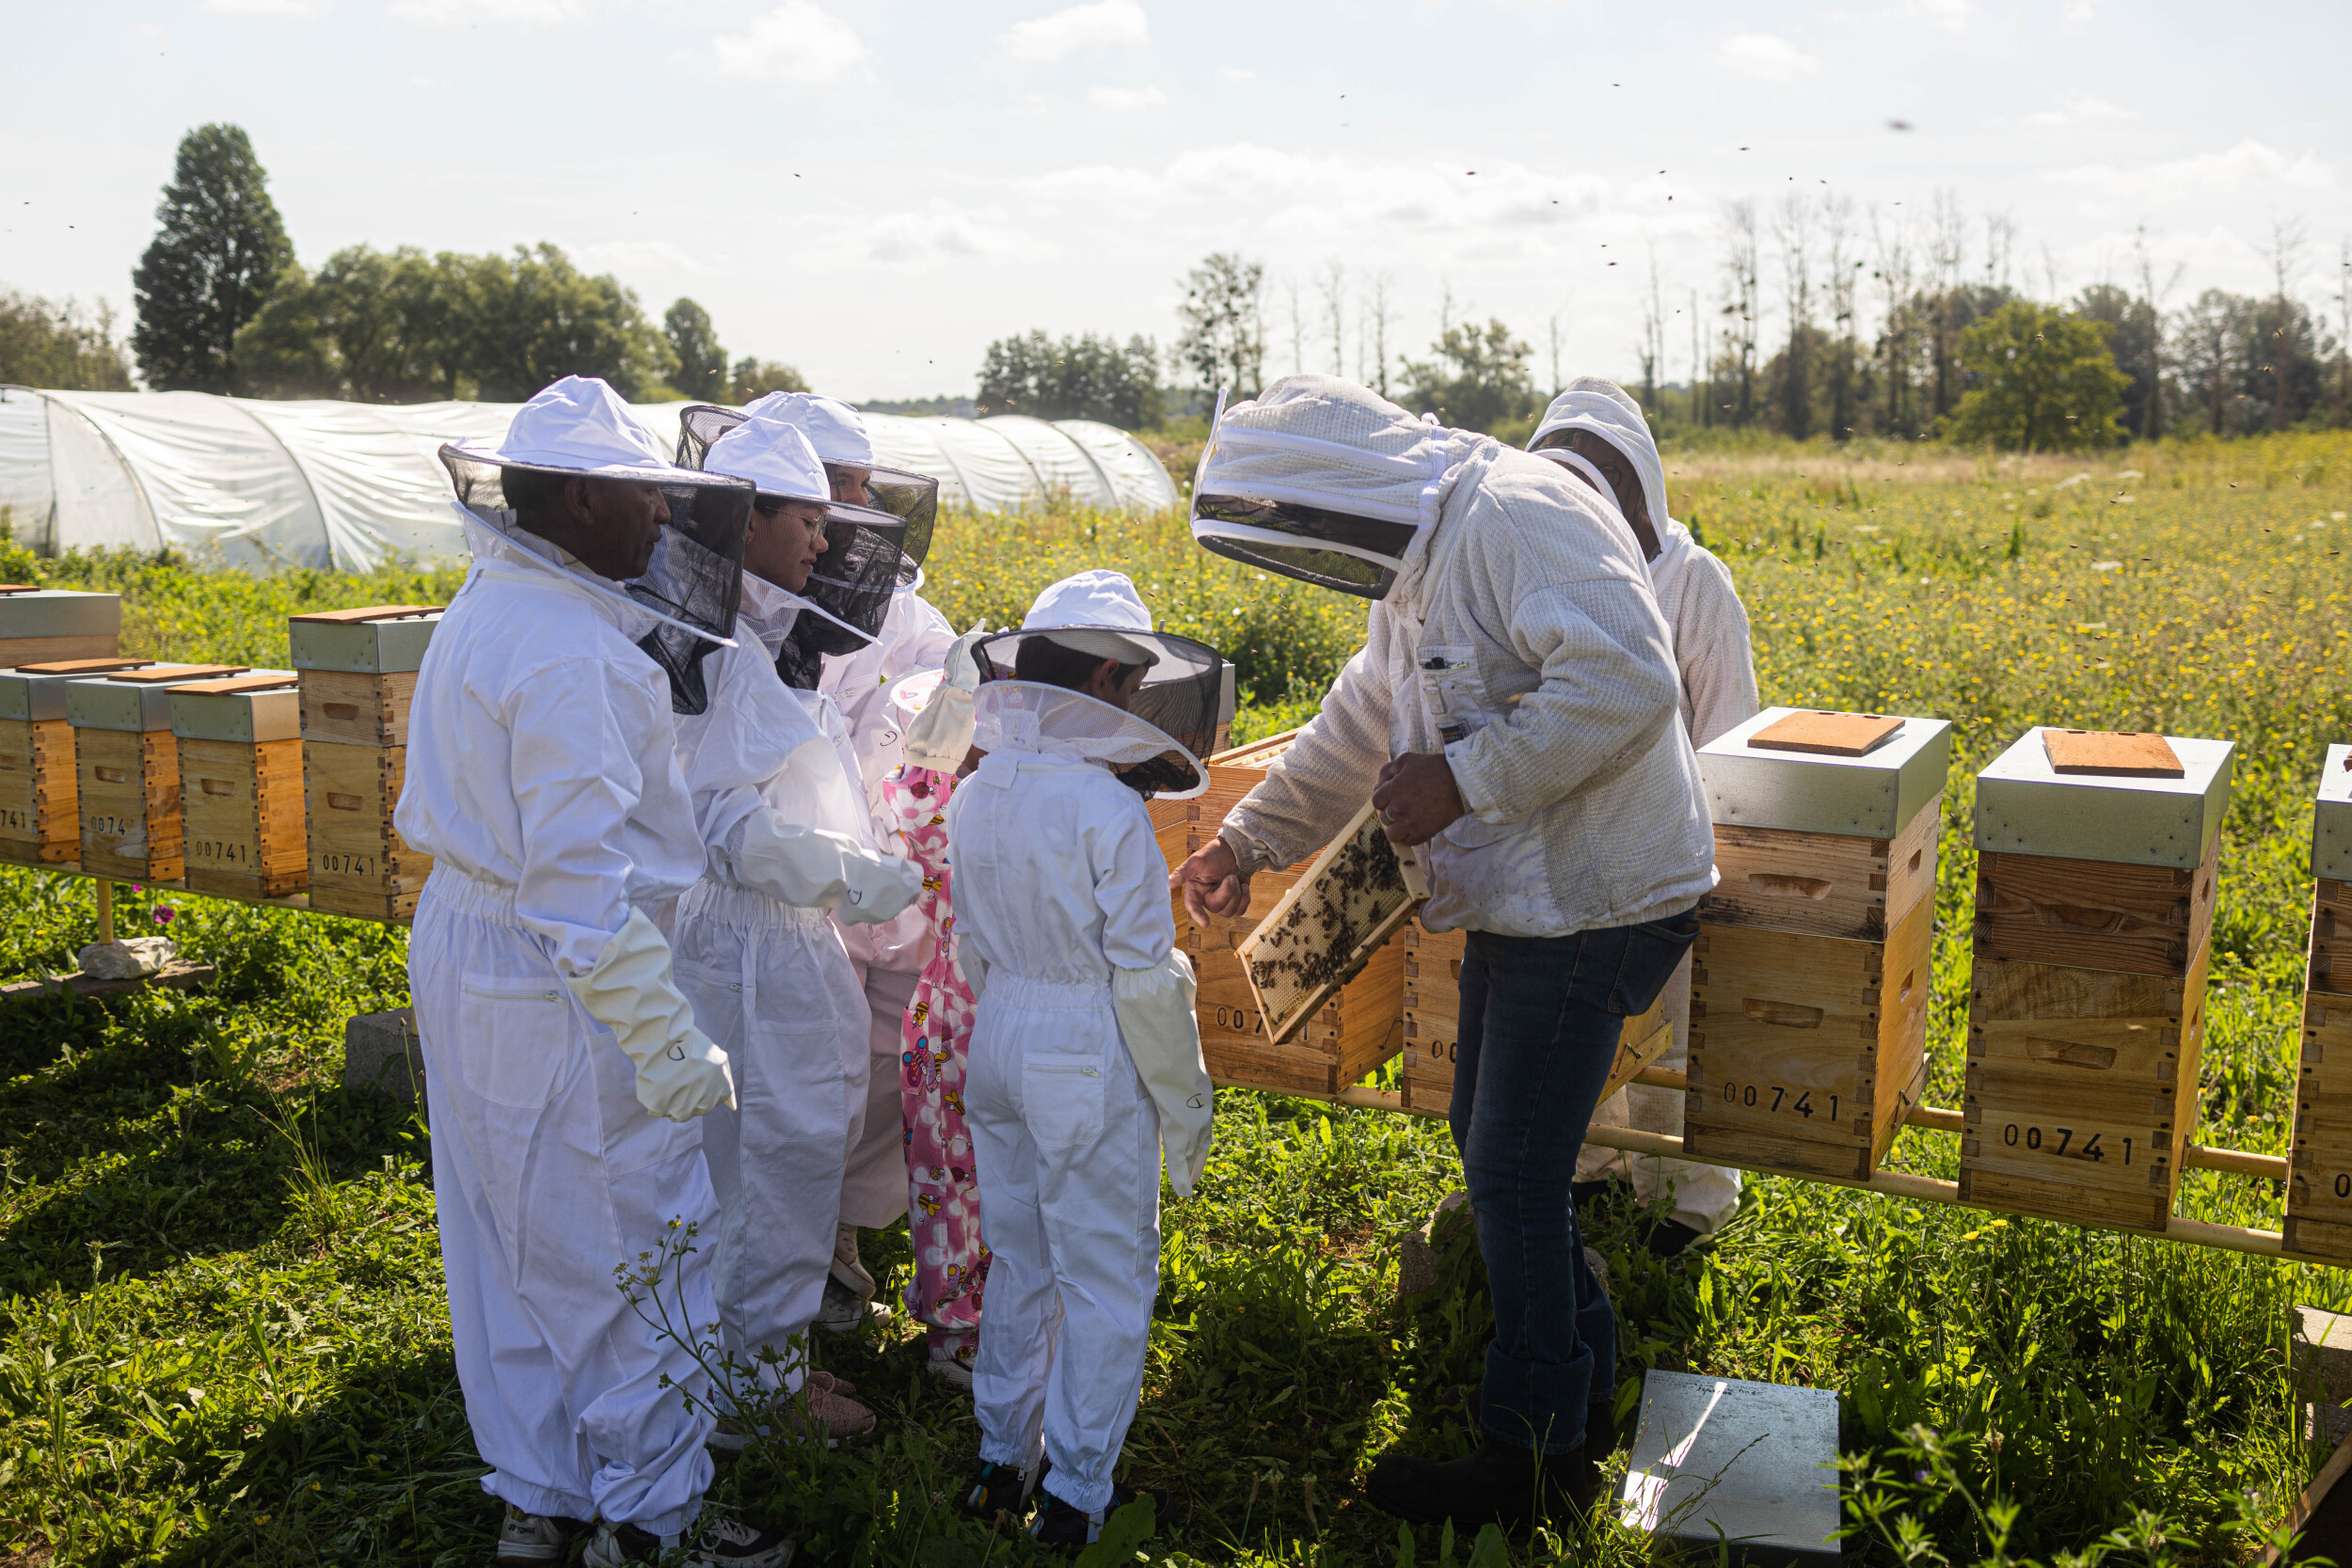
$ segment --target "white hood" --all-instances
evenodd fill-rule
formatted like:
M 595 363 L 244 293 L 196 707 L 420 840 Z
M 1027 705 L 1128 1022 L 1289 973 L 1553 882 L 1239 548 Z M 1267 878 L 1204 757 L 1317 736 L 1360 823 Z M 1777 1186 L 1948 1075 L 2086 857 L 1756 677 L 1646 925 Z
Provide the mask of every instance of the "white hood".
M 1616 384 L 1600 377 L 1580 376 L 1553 400 L 1528 443 L 1528 451 L 1584 474 L 1613 505 L 1616 496 L 1596 466 L 1570 451 L 1557 448 L 1536 451 L 1539 441 L 1561 430 L 1579 429 L 1593 433 L 1624 454 L 1639 476 L 1653 530 L 1663 540 L 1669 511 L 1661 453 L 1637 403 Z

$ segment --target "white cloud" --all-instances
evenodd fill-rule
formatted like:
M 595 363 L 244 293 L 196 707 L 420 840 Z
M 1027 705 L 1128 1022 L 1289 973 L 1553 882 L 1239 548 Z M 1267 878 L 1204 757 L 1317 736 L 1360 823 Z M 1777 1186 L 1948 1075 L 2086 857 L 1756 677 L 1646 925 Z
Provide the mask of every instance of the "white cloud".
M 1088 99 L 1095 107 L 1115 111 L 1129 111 L 1161 106 L 1167 103 L 1166 95 L 1155 86 L 1138 89 L 1105 87 L 1096 87 L 1089 90 Z
M 1772 34 L 1749 33 L 1728 36 L 1717 47 L 1718 60 L 1737 72 L 1766 82 L 1787 82 L 1816 70 L 1820 63 L 1785 40 Z
M 2250 137 L 2223 151 L 2124 170 L 2104 163 L 2045 172 L 2046 181 L 2079 188 L 2090 198 L 2116 202 L 2146 202 L 2221 192 L 2241 194 L 2252 187 L 2267 185 L 2303 191 L 2325 190 L 2335 185 L 2334 170 L 2314 152 L 2293 157 Z
M 696 259 L 674 245 L 660 241 L 609 241 L 579 247 L 574 258 L 584 270 L 632 274 L 654 273 L 700 274 L 704 268 Z
M 856 225 L 856 233 L 864 245 L 859 260 L 910 266 L 934 261 L 1049 257 L 1053 252 L 1029 230 L 1014 226 L 1001 209 L 967 210 L 948 201 L 933 200 L 924 210 L 883 214 Z
M 2138 118 L 2136 112 L 2094 96 L 2082 95 L 2057 108 L 2040 111 L 2026 116 L 2024 123 L 2040 126 L 2064 126 L 2104 121 L 2125 120 Z
M 485 23 L 499 24 L 546 24 L 565 21 L 577 13 L 576 0 L 393 0 L 387 12 L 396 20 L 438 26 L 453 26 Z
M 1257 81 L 1257 73 L 1253 71 L 1236 66 L 1227 65 L 1219 68 L 1219 78 L 1225 82 L 1234 84 L 1246 84 Z
M 208 14 L 229 16 L 302 18 L 318 15 L 323 8 L 316 0 L 204 0 L 200 8 Z
M 1014 24 L 1001 35 L 998 41 L 1006 56 L 1015 60 L 1037 63 L 1054 62 L 1084 49 L 1106 46 L 1146 47 L 1150 43 L 1148 19 L 1138 0 L 1096 0 Z
M 1911 0 L 1906 9 L 1935 26 L 1950 31 L 1962 30 L 1977 9 L 1971 0 Z
M 710 55 L 722 71 L 729 75 L 804 86 L 811 86 L 870 75 L 871 51 L 848 24 L 810 0 L 787 0 L 774 10 L 754 20 L 743 32 L 713 38 Z

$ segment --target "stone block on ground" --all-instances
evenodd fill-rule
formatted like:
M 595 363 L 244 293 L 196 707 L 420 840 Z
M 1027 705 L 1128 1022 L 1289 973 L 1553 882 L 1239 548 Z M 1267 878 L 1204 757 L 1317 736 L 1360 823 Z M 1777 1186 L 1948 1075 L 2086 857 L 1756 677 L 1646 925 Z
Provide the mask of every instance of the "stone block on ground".
M 2296 1307 L 2292 1345 L 2292 1374 L 2296 1394 L 2297 1439 L 2332 1448 L 2352 1434 L 2352 1410 L 2344 1407 L 2352 1399 L 2352 1317 L 2306 1307 Z
M 406 1103 L 415 1103 L 422 1087 L 424 1068 L 420 1038 L 416 1032 L 412 1008 L 401 1008 L 379 1013 L 357 1016 L 347 1022 L 345 1035 L 346 1060 L 343 1076 L 344 1088 L 374 1091 Z
M 124 995 L 152 987 L 186 990 L 209 986 L 216 977 L 216 966 L 174 958 L 153 974 L 129 978 L 106 978 L 85 973 L 0 985 L 0 1004 L 54 995 L 65 990 L 83 997 Z
M 1423 1293 L 1437 1285 L 1437 1251 L 1457 1225 L 1471 1222 L 1468 1192 L 1457 1189 L 1444 1196 L 1427 1221 L 1400 1238 L 1398 1286 L 1399 1300 Z

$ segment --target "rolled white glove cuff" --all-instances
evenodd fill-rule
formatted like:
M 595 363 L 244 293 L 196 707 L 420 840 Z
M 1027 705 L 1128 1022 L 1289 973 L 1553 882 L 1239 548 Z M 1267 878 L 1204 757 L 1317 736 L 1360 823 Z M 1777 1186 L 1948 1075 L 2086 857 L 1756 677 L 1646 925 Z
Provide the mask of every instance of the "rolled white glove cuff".
M 921 891 L 921 868 L 906 859 L 877 854 L 842 834 L 784 821 L 763 809 L 745 817 L 727 837 L 725 849 L 737 882 L 792 907 L 828 910 L 844 925 L 880 924 L 897 917 Z
M 944 683 L 918 715 L 906 727 L 903 752 L 908 764 L 952 775 L 961 768 L 972 745 L 975 729 L 975 706 L 973 693 Z
M 1173 948 L 1159 964 L 1145 970 L 1112 969 L 1111 979 L 1113 1008 L 1132 1061 L 1158 1112 L 1168 1179 L 1179 1195 L 1189 1197 L 1210 1153 L 1215 1092 L 1201 1053 L 1196 1011 L 1197 979 L 1186 957 Z
M 689 1120 L 723 1103 L 735 1103 L 727 1054 L 696 1027 L 691 1008 L 674 982 L 670 944 L 644 910 L 632 909 L 628 920 L 608 942 L 588 972 L 566 980 L 584 1010 L 612 1031 L 622 1050 L 637 1064 L 639 1099 L 649 1112 L 677 1121 Z

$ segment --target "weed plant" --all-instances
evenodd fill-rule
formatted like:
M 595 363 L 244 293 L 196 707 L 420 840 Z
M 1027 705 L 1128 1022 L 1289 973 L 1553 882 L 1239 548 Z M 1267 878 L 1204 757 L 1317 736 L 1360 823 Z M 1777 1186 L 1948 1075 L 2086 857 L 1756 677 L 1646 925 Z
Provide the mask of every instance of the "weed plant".
M 165 928 L 222 974 L 210 991 L 12 1004 L 0 1018 L 0 1562 L 448 1564 L 486 1560 L 496 1531 L 453 1373 L 422 1125 L 405 1106 L 340 1087 L 342 1021 L 405 1001 L 403 934 L 366 923 L 242 907 L 147 887 L 119 898 L 127 928 Z M 1950 717 L 1957 728 L 1940 868 L 1931 1102 L 1959 1103 L 1972 873 L 1969 778 L 2031 723 L 2150 728 L 2238 740 L 2196 1138 L 2269 1154 L 2288 1148 L 2308 887 L 2309 800 L 2324 744 L 2350 737 L 2351 438 L 2295 436 L 2017 463 L 1904 446 L 1669 453 L 1675 506 L 1727 561 L 1750 607 L 1766 700 Z M 1768 1179 L 1717 1242 L 1666 1263 L 1641 1252 L 1623 1207 L 1597 1230 L 1622 1317 L 1625 1370 L 1662 1366 L 1839 1390 L 1855 1551 L 1873 1562 L 2238 1562 L 2261 1547 L 2312 1468 L 2286 1385 L 2290 1307 L 2352 1307 L 2352 1281 L 2337 1271 Z M 1230 1090 L 1199 1194 L 1164 1209 L 1164 1280 L 1128 1473 L 1174 1496 L 1146 1553 L 1153 1561 L 1260 1564 L 1645 1562 L 1651 1544 L 1602 1519 L 1508 1541 L 1399 1530 L 1357 1494 L 1367 1458 L 1392 1444 L 1466 1452 L 1458 1402 L 1481 1357 L 1483 1291 L 1464 1231 L 1440 1249 L 1440 1286 L 1405 1305 L 1394 1299 L 1398 1242 L 1460 1178 L 1440 1125 Z M 1361 608 L 1205 557 L 1178 520 L 1067 511 L 945 523 L 926 592 L 959 623 L 1016 620 L 1039 586 L 1085 564 L 1127 569 L 1167 626 L 1229 650 L 1251 701 L 1239 738 L 1297 723 L 1360 635 Z M 882 1416 L 879 1436 L 831 1454 L 758 1452 L 723 1472 L 714 1501 L 791 1522 L 811 1562 L 969 1565 L 1030 1561 L 1026 1542 L 946 1507 L 977 1446 L 968 1402 L 930 1380 L 904 1319 L 819 1351 Z M 306 608 L 448 597 L 455 573 L 215 577 L 126 555 L 40 561 L 0 558 L 0 578 L 121 589 L 129 652 L 282 664 L 284 614 Z M 0 976 L 58 971 L 94 929 L 87 882 L 0 870 Z M 2275 1229 L 2281 1196 L 2268 1182 L 2191 1171 L 2180 1212 Z M 1897 1168 L 1953 1176 L 1955 1140 L 1914 1129 L 1897 1142 Z M 902 1230 L 868 1252 L 896 1286 L 909 1261 Z

